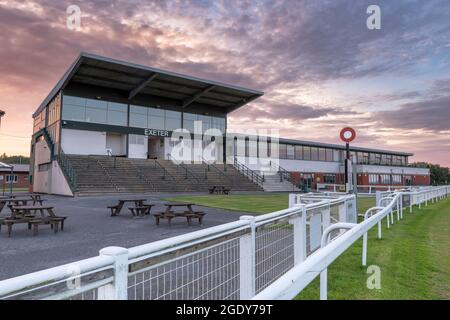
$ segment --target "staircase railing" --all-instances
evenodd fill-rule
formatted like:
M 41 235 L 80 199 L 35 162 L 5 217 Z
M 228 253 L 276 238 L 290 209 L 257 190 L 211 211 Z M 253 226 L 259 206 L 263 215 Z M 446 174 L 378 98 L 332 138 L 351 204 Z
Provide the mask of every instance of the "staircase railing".
M 234 166 L 240 173 L 245 175 L 246 176 L 255 183 L 262 187 L 265 180 L 264 176 L 259 175 L 259 174 L 238 161 L 237 158 L 234 158 Z
M 151 186 L 151 187 L 153 191 L 157 191 L 156 187 L 151 180 L 150 181 L 147 177 L 132 161 L 128 161 L 129 164 L 135 169 L 138 174 L 138 177 L 142 180 L 148 185 Z
M 195 180 L 200 183 L 200 179 L 190 170 L 181 162 L 176 161 L 168 152 L 167 156 L 169 160 L 176 164 L 178 171 L 180 168 L 184 171 L 185 175 L 185 179 L 189 179 L 189 175 Z
M 231 178 L 224 172 L 218 168 L 214 164 L 210 163 L 208 163 L 202 156 L 202 161 L 207 165 L 207 169 L 209 172 L 211 167 L 212 168 L 217 172 L 230 181 L 231 184 L 234 185 L 234 180 Z M 226 168 L 226 166 L 223 167 Z
M 97 164 L 98 164 L 108 178 L 109 181 L 114 187 L 117 191 L 120 191 L 120 189 L 116 183 L 114 183 L 112 178 L 108 171 L 104 166 L 99 159 L 96 159 Z
M 170 173 L 166 168 L 155 159 L 153 159 L 154 161 L 154 166 L 157 167 L 158 167 L 163 170 L 163 175 L 162 179 L 166 179 L 166 176 L 168 176 L 170 177 L 172 181 L 176 181 L 175 177 L 171 174 Z
M 286 180 L 292 183 L 293 183 L 292 175 L 291 172 L 288 171 L 279 165 L 274 164 L 271 160 L 270 163 L 271 170 L 272 169 L 274 169 L 280 177 L 280 182 L 283 182 L 281 181 Z
M 73 193 L 76 191 L 77 182 L 76 177 L 76 172 L 67 156 L 66 155 L 61 149 L 59 155 L 56 156 L 56 159 L 62 171 L 66 178 Z

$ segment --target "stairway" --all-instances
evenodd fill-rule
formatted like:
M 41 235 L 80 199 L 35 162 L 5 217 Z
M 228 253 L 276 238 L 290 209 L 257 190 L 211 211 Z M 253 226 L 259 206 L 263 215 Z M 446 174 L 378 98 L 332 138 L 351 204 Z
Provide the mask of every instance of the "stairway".
M 209 166 L 205 163 L 199 164 L 186 164 L 180 165 L 168 160 L 157 160 L 133 159 L 117 157 L 99 156 L 66 155 L 66 158 L 74 172 L 76 177 L 75 194 L 80 196 L 122 193 L 138 193 L 159 192 L 163 193 L 180 192 L 207 192 L 212 185 L 229 187 L 234 191 L 262 191 L 262 188 L 237 171 L 233 166 L 227 164 L 226 168 L 222 165 Z
M 281 182 L 280 180 L 280 176 L 279 174 L 274 172 L 274 174 L 269 174 L 265 173 L 264 176 L 264 181 L 263 185 L 264 191 L 269 192 L 300 192 L 301 190 L 294 185 L 289 181 L 285 179 L 284 178 Z

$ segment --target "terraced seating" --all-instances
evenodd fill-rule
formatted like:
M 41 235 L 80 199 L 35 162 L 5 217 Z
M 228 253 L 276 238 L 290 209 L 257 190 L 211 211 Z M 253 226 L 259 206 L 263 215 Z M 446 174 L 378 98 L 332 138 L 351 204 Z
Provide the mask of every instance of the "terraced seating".
M 131 159 L 127 158 L 103 156 L 92 156 L 66 155 L 76 175 L 76 182 L 75 191 L 77 195 L 91 195 L 121 193 L 136 193 L 159 192 L 163 193 L 176 192 L 189 192 L 194 191 L 207 193 L 210 187 L 220 185 L 235 191 L 261 191 L 261 188 L 239 172 L 231 165 L 208 165 L 204 163 L 196 164 L 186 164 L 180 165 L 168 160 Z

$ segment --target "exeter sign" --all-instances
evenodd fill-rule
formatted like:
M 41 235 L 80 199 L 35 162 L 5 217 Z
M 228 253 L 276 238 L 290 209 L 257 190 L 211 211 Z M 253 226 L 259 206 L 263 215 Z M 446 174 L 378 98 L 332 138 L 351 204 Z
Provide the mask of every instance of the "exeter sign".
M 170 132 L 166 130 L 154 129 L 145 129 L 145 133 L 144 131 L 145 136 L 151 136 L 164 137 L 168 137 L 170 136 Z

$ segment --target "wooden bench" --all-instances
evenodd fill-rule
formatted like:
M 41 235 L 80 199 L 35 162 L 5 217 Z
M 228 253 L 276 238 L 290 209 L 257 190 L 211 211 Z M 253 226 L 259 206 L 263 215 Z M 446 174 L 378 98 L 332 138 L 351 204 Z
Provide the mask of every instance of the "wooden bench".
M 207 214 L 202 211 L 194 211 L 193 213 L 191 212 L 186 212 L 185 216 L 187 219 L 188 225 L 191 225 L 192 219 L 198 219 L 199 225 L 202 225 L 204 215 Z
M 213 194 L 216 190 L 216 186 L 214 186 L 208 189 L 209 190 L 209 194 Z
M 123 203 L 122 205 L 118 204 L 119 205 L 110 206 L 106 207 L 111 210 L 111 216 L 115 216 L 119 214 L 123 206 Z
M 169 226 L 171 225 L 171 221 L 176 215 L 172 213 L 171 213 L 159 212 L 161 213 L 156 213 L 152 215 L 154 216 L 156 221 L 156 225 L 159 225 L 160 221 L 160 219 L 167 219 L 168 221 Z
M 214 186 L 208 189 L 210 194 L 229 194 L 231 190 L 231 188 L 227 188 L 223 186 Z
M 50 224 L 52 229 L 53 229 L 56 234 L 59 230 L 59 225 L 61 222 L 61 230 L 63 230 L 63 225 L 64 219 L 62 219 L 63 217 L 60 217 L 61 219 L 55 218 L 40 218 L 29 220 L 28 224 L 28 228 L 31 229 L 32 226 L 33 228 L 33 236 L 39 235 L 38 234 L 38 226 L 41 225 L 46 224 Z
M 155 205 L 145 204 L 141 206 L 139 206 L 129 207 L 128 209 L 130 210 L 133 216 L 140 216 L 149 215 L 151 211 L 151 208 Z

